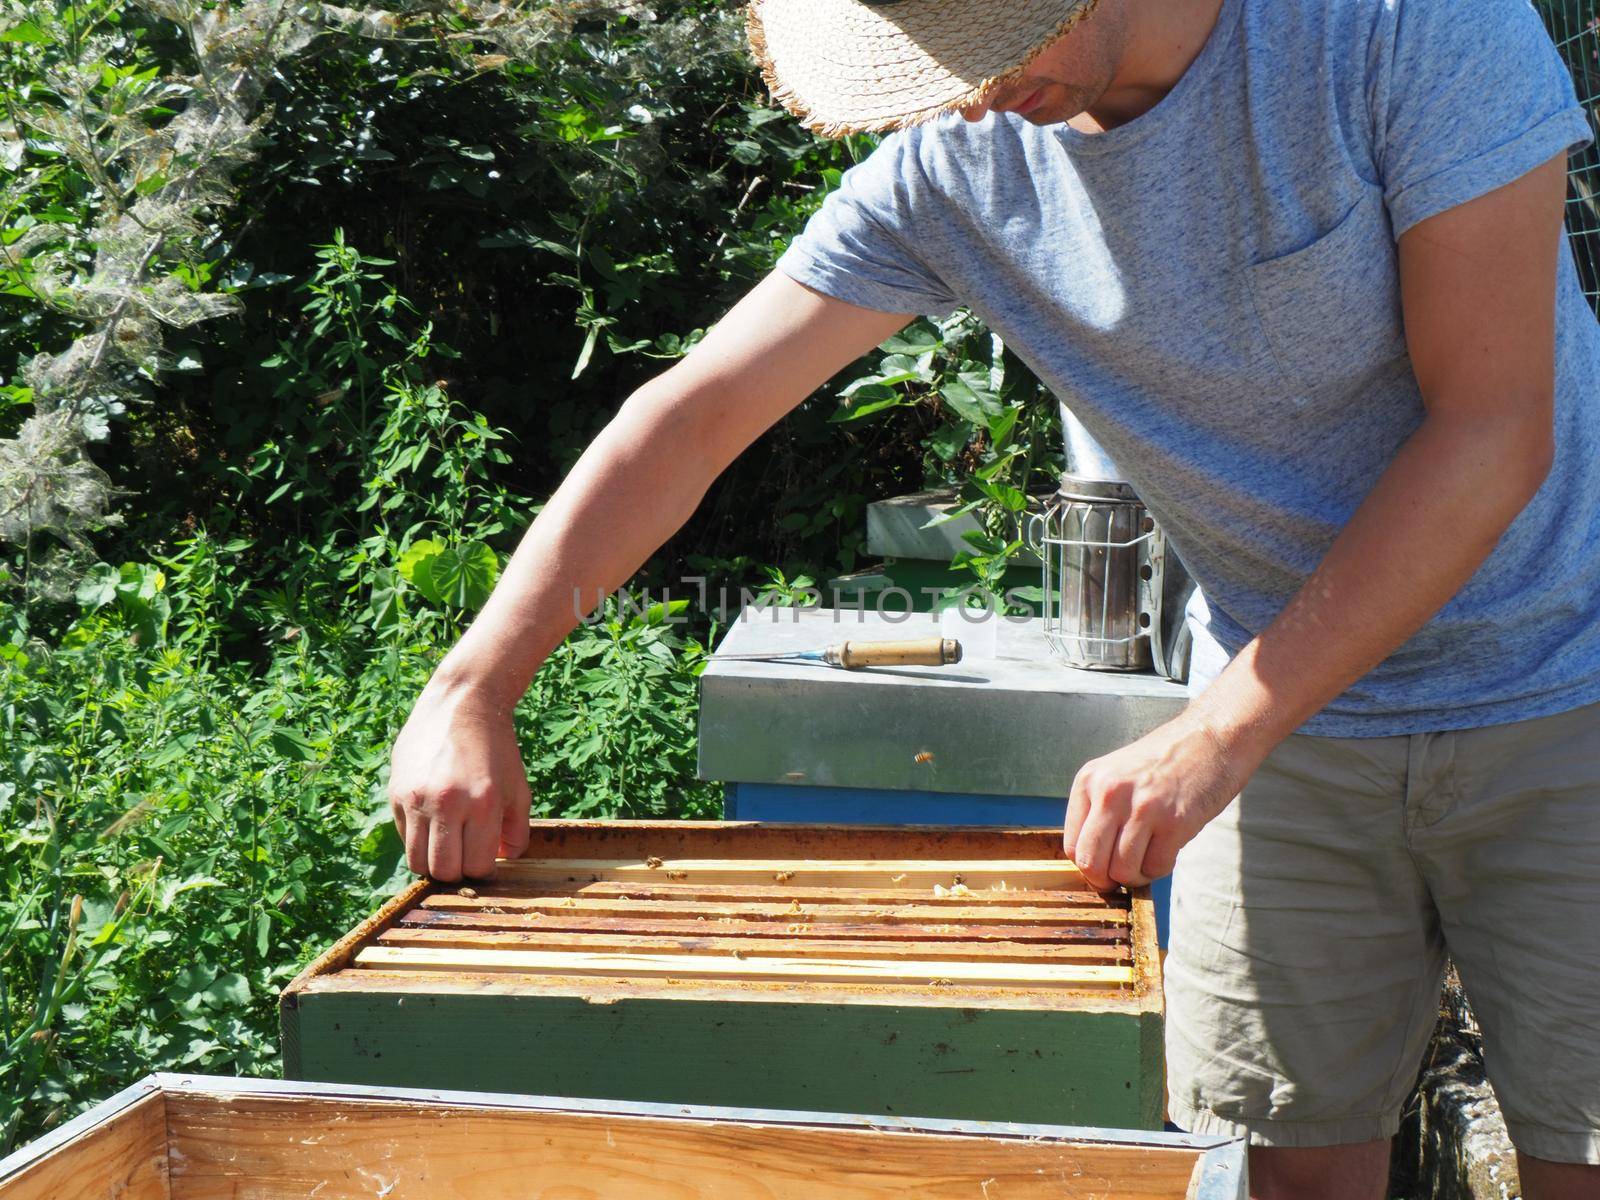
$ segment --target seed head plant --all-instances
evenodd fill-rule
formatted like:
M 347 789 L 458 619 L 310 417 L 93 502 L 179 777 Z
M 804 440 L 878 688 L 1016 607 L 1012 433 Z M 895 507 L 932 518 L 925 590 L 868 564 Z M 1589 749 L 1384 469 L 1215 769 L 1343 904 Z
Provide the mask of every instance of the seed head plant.
M 116 1 L 60 5 L 4 0 L 0 21 L 10 52 L 5 83 L 11 129 L 27 151 L 0 187 L 0 255 L 24 291 L 82 329 L 66 349 L 36 354 L 20 371 L 34 410 L 12 439 L 0 440 L 0 538 L 27 546 L 42 532 L 72 547 L 110 519 L 116 490 L 88 455 L 88 444 L 108 438 L 111 418 L 142 401 L 170 364 L 163 350 L 162 327 L 185 327 L 238 310 L 233 296 L 203 290 L 197 269 L 219 217 L 235 196 L 234 177 L 254 156 L 270 114 L 258 108 L 263 87 L 277 63 L 306 46 L 318 31 L 314 7 L 277 0 L 208 5 L 191 0 L 145 0 L 143 11 L 178 26 L 192 50 L 193 74 L 168 78 L 143 68 L 126 28 L 134 10 Z M 30 196 L 65 173 L 76 173 L 92 192 L 91 224 L 76 229 L 32 214 Z

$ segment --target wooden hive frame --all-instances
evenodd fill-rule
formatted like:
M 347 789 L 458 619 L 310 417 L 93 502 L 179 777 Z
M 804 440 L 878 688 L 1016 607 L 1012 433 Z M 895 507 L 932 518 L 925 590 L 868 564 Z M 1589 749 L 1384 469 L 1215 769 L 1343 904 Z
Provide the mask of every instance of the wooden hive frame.
M 1160 966 L 1148 893 L 1097 894 L 1061 854 L 1058 830 L 805 826 L 726 822 L 535 822 L 526 856 L 501 865 L 495 882 L 467 886 L 415 883 L 310 966 L 285 992 L 282 1003 L 285 1067 L 290 1076 L 381 1084 L 457 1086 L 743 1106 L 841 1109 L 1159 1128 L 1162 1105 Z
M 1043 1126 L 995 1125 L 573 1100 L 155 1074 L 0 1161 L 0 1200 L 304 1200 L 441 1200 L 496 1200 L 557 1194 L 612 1200 L 814 1200 L 896 1200 L 905 1195 L 948 1200 L 1245 1200 L 1245 1151 L 1242 1139 Z

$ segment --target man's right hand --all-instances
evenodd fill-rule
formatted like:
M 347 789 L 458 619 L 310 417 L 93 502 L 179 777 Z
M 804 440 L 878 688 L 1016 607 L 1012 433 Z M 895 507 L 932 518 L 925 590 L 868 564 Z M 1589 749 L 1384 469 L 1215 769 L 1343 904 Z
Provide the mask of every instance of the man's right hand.
M 531 795 L 512 724 L 510 708 L 470 685 L 454 684 L 437 675 L 422 692 L 392 750 L 389 797 L 396 824 L 405 846 L 410 870 L 443 881 L 492 877 L 497 857 L 519 857 L 528 844 Z

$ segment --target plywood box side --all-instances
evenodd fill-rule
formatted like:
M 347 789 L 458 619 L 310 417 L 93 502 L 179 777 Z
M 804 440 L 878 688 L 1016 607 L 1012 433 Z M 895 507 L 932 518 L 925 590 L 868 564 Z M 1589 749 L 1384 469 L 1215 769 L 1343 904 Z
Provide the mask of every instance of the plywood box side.
M 1241 1200 L 1244 1163 L 1238 1140 L 1096 1128 L 980 1123 L 795 1111 L 576 1100 L 570 1098 L 329 1086 L 253 1079 L 161 1075 L 151 1077 L 0 1162 L 0 1196 L 7 1200 L 216 1200 L 247 1195 L 258 1200 L 367 1200 L 375 1194 L 394 1200 L 502 1200 L 509 1196 L 579 1192 L 605 1200 L 743 1200 L 758 1193 L 772 1200 L 895 1200 L 907 1194 L 939 1200 L 998 1194 L 1026 1200 Z
M 170 1200 L 166 1095 L 148 1086 L 128 1103 L 107 1102 L 60 1132 L 68 1136 L 43 1139 L 0 1162 L 0 1200 Z
M 425 1103 L 375 1103 L 341 1098 L 288 1100 L 265 1096 L 201 1097 L 174 1095 L 172 1200 L 205 1200 L 234 1193 L 242 1181 L 254 1196 L 320 1196 L 332 1200 L 380 1194 L 398 1200 L 449 1195 L 464 1200 L 503 1200 L 504 1196 L 574 1192 L 617 1200 L 727 1200 L 759 1194 L 780 1200 L 826 1195 L 835 1200 L 889 1200 L 910 1194 L 933 1199 L 974 1196 L 987 1187 L 1027 1200 L 1183 1200 L 1201 1151 L 1167 1145 L 970 1136 L 862 1127 L 765 1124 L 759 1120 L 727 1121 L 461 1108 Z

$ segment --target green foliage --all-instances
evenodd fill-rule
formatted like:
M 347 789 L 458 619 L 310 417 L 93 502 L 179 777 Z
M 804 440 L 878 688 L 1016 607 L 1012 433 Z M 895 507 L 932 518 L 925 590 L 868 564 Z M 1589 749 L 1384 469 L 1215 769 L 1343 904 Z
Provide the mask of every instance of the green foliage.
M 114 520 L 115 487 L 87 453 L 88 444 L 108 439 L 112 421 L 145 399 L 149 387 L 170 365 L 164 330 L 184 328 L 239 310 L 237 297 L 209 288 L 212 264 L 205 259 L 207 225 L 234 199 L 237 172 L 256 155 L 263 123 L 255 104 L 275 62 L 307 46 L 315 32 L 301 7 L 278 0 L 247 0 L 217 7 L 194 0 L 143 0 L 158 20 L 175 24 L 192 44 L 198 72 L 164 75 L 153 51 L 124 21 L 138 15 L 119 0 L 37 4 L 0 0 L 0 66 L 15 160 L 0 182 L 0 283 L 8 294 L 30 297 L 73 330 L 64 350 L 41 349 L 27 360 L 9 400 L 32 405 L 14 437 L 0 437 L 0 538 L 28 549 L 42 533 L 81 551 L 88 533 Z
M 46 642 L 19 606 L 0 616 L 0 1042 L 0 1146 L 148 1069 L 270 1072 L 276 1068 L 274 996 L 311 954 L 365 915 L 403 872 L 383 790 L 389 745 L 432 667 L 498 578 L 500 540 L 533 505 L 490 477 L 504 436 L 425 378 L 428 357 L 449 355 L 367 259 L 336 238 L 303 288 L 310 333 L 262 360 L 284 387 L 337 387 L 345 403 L 305 405 L 292 436 L 269 439 L 243 469 L 227 470 L 235 510 L 314 516 L 297 542 L 196 532 L 153 560 L 96 565 L 76 588 L 76 613 Z M 517 716 L 539 814 L 709 815 L 712 789 L 693 783 L 694 679 L 704 654 L 661 605 L 633 614 L 615 607 L 559 648 Z M 269 638 L 261 661 L 232 652 L 241 625 Z
M 7 193 L 0 239 L 0 440 L 95 536 L 51 558 L 27 535 L 0 565 L 0 1151 L 151 1069 L 273 1072 L 276 992 L 307 958 L 362 917 L 404 872 L 383 795 L 389 746 L 430 671 L 486 597 L 518 535 L 630 390 L 684 353 L 763 272 L 871 140 L 818 141 L 769 105 L 741 43 L 738 8 L 711 0 L 352 7 L 172 0 L 41 9 L 16 1 L 0 15 L 0 168 L 28 188 Z M 738 461 L 633 585 L 681 597 L 689 574 L 786 602 L 811 603 L 816 582 L 857 564 L 869 500 L 934 484 L 957 484 L 992 517 L 969 565 L 980 583 L 1002 572 L 1013 502 L 1048 449 L 1054 410 L 1015 358 L 970 318 L 915 325 L 810 400 Z M 679 598 L 612 602 L 554 652 L 515 715 L 538 815 L 706 816 L 717 812 L 716 788 L 694 781 L 695 680 L 715 629 Z M 201 18 L 259 47 L 260 17 L 292 8 L 294 58 L 253 74 L 225 153 L 140 164 L 118 131 L 139 133 L 146 150 L 192 126 L 208 81 L 184 28 Z M 103 266 L 131 356 L 105 360 L 117 386 L 74 391 L 71 428 L 50 426 L 28 363 L 72 362 L 77 338 L 106 327 L 88 285 Z M 148 260 L 149 240 L 106 233 L 120 210 L 184 216 Z M 49 134 L 50 112 L 112 114 L 78 145 Z M 115 505 L 121 527 L 88 528 Z
M 938 325 L 922 319 L 882 344 L 868 374 L 855 375 L 838 393 L 840 404 L 833 422 L 856 423 L 915 406 L 934 411 L 940 422 L 923 444 L 927 478 L 958 489 L 960 503 L 935 520 L 940 523 L 976 512 L 985 528 L 962 536 L 968 545 L 951 564 L 969 573 L 965 596 L 953 592 L 944 603 L 978 600 L 1003 606 L 1005 571 L 1025 549 L 1023 532 L 1041 461 L 1059 461 L 1059 428 L 1054 404 L 1032 373 L 995 335 L 965 311 Z M 1044 473 L 1052 487 L 1056 473 Z
M 684 816 L 714 818 L 721 814 L 718 788 L 684 788 L 695 771 L 694 721 L 697 710 L 696 678 L 704 663 L 705 647 L 681 636 L 681 628 L 667 619 L 686 615 L 688 601 L 648 604 L 641 613 L 629 611 L 625 602 L 612 600 L 600 618 L 567 641 L 538 675 L 518 713 L 524 757 L 534 782 L 535 816 L 658 818 Z

